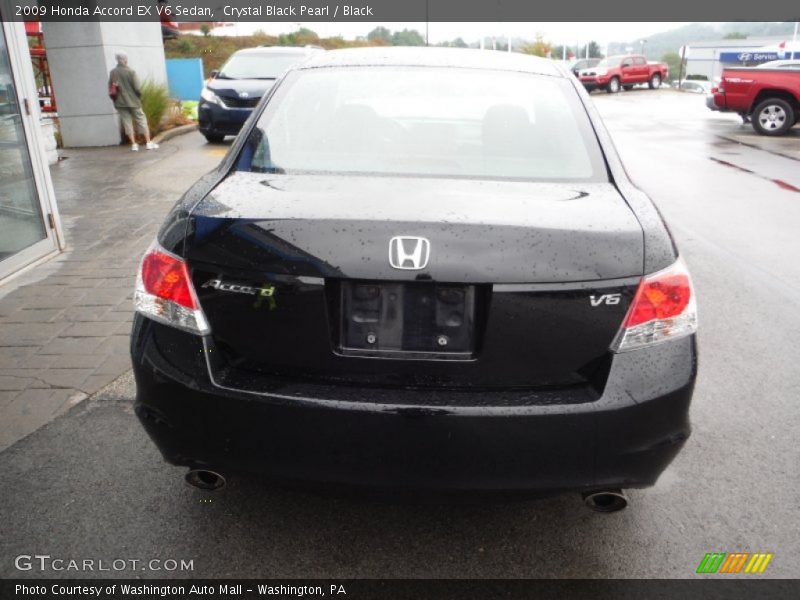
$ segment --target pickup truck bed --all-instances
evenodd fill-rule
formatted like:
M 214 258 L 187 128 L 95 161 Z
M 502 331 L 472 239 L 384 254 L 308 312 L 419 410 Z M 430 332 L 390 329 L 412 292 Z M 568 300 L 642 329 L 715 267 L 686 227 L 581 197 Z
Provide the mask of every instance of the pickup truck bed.
M 800 71 L 777 68 L 742 68 L 724 69 L 719 86 L 714 91 L 712 108 L 721 111 L 737 112 L 744 117 L 749 117 L 756 132 L 763 135 L 775 136 L 787 133 L 800 120 Z

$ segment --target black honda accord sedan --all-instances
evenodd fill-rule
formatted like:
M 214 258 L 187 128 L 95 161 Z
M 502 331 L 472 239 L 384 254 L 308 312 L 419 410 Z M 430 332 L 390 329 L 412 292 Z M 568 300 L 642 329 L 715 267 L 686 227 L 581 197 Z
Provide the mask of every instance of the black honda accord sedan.
M 281 480 L 432 490 L 580 491 L 596 510 L 624 507 L 622 488 L 652 486 L 689 436 L 688 412 L 696 374 L 696 307 L 690 276 L 656 207 L 628 178 L 608 135 L 581 84 L 551 61 L 517 54 L 451 49 L 376 49 L 341 50 L 316 55 L 289 70 L 262 101 L 218 168 L 200 179 L 176 204 L 142 262 L 135 293 L 136 314 L 131 345 L 137 389 L 136 414 L 168 462 L 191 468 L 187 480 L 205 489 L 220 487 L 229 472 L 260 472 Z

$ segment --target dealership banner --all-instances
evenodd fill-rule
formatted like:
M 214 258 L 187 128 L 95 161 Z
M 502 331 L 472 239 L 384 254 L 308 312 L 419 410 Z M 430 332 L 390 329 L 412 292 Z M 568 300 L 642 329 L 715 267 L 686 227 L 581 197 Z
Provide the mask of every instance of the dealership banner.
M 753 2 L 742 0 L 727 0 L 722 11 L 718 3 L 689 0 L 674 0 L 658 3 L 639 0 L 615 0 L 611 2 L 596 2 L 592 0 L 574 0 L 570 2 L 539 2 L 528 0 L 287 0 L 279 1 L 255 0 L 0 0 L 3 20 L 78 21 L 88 20 L 129 21 L 163 20 L 191 22 L 281 21 L 416 22 L 518 22 L 573 21 L 578 15 L 582 21 L 690 21 L 751 20 L 754 14 Z M 776 21 L 790 21 L 800 18 L 800 10 L 797 0 L 770 0 L 769 19 Z
M 725 62 L 740 62 L 744 63 L 757 62 L 766 62 L 770 61 L 788 59 L 792 58 L 792 52 L 784 52 L 782 53 L 776 52 L 746 51 L 748 52 L 721 52 L 719 56 L 720 61 Z M 800 58 L 800 52 L 795 52 L 793 57 Z
M 71 600 L 79 598 L 126 599 L 159 598 L 181 600 L 196 598 L 254 599 L 267 598 L 274 600 L 317 598 L 348 600 L 477 600 L 535 598 L 539 600 L 596 600 L 606 598 L 617 600 L 641 600 L 647 598 L 691 600 L 695 599 L 756 600 L 760 599 L 779 600 L 800 598 L 800 583 L 796 580 L 758 579 L 751 576 L 747 578 L 656 580 L 603 580 L 585 579 L 579 580 L 539 579 L 523 580 L 374 579 L 360 580 L 345 579 L 317 580 L 287 579 L 191 580 L 187 579 L 125 580 L 106 579 L 86 580 L 0 580 L 0 597 L 4 600 L 28 598 Z

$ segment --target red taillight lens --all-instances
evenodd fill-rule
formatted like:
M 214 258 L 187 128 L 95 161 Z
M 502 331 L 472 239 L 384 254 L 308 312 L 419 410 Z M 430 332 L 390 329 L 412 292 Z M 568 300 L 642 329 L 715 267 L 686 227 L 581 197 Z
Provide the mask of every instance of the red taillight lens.
M 656 319 L 665 319 L 674 317 L 682 313 L 689 304 L 691 297 L 691 284 L 687 273 L 676 273 L 662 275 L 656 278 L 645 278 L 640 285 L 624 326 L 631 327 Z
M 625 320 L 611 348 L 614 352 L 623 352 L 690 335 L 697 331 L 697 318 L 696 305 L 690 275 L 682 260 L 678 259 L 674 264 L 663 270 L 644 277 L 640 283 Z
M 145 291 L 159 298 L 171 301 L 191 310 L 198 309 L 192 290 L 188 270 L 185 262 L 177 258 L 154 249 L 149 252 L 143 259 L 141 270 L 141 277 Z

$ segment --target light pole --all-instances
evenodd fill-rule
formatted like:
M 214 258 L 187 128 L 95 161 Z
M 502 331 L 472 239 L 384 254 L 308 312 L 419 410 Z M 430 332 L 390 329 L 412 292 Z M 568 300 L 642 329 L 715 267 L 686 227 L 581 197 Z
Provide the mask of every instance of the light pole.
M 646 38 L 640 41 L 640 54 L 644 55 L 644 47 L 647 42 Z

